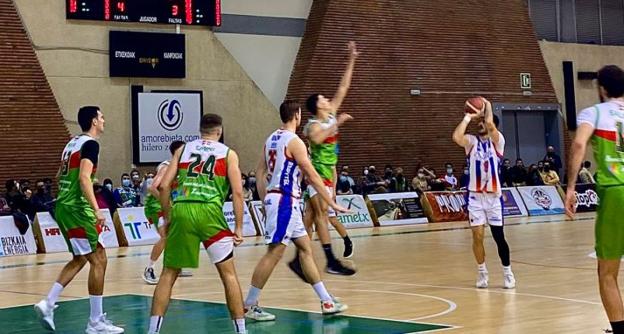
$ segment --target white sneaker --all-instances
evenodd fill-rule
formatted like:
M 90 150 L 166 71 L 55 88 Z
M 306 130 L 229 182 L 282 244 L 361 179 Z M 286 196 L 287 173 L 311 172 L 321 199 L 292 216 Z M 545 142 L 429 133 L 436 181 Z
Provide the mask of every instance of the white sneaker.
M 97 322 L 92 322 L 89 320 L 85 333 L 89 334 L 117 334 L 124 333 L 124 329 L 120 327 L 115 326 L 110 320 L 106 319 L 106 314 L 103 314 Z
M 55 331 L 54 316 L 54 310 L 59 306 L 57 305 L 50 307 L 48 303 L 45 299 L 34 305 L 35 312 L 36 312 L 40 322 L 44 328 L 50 330 Z
M 331 301 L 321 301 L 321 309 L 323 314 L 326 315 L 335 314 L 343 312 L 347 310 L 348 306 L 345 304 L 343 304 L 336 299 L 338 298 L 331 297 L 334 299 Z
M 146 267 L 145 269 L 142 277 L 145 282 L 150 285 L 154 285 L 158 284 L 158 278 L 154 272 L 154 269 L 149 267 Z
M 486 288 L 488 287 L 488 283 L 489 275 L 487 271 L 478 271 L 478 276 L 476 284 L 477 289 L 478 288 Z
M 178 276 L 181 277 L 191 277 L 193 276 L 193 272 L 189 270 L 181 270 Z
M 514 289 L 516 286 L 516 281 L 513 272 L 510 271 L 509 273 L 505 273 L 504 276 L 504 286 L 503 284 L 504 289 Z
M 245 315 L 246 318 L 260 322 L 269 321 L 273 321 L 277 318 L 272 314 L 265 311 L 260 307 L 257 305 L 252 305 L 254 306 L 250 306 Z

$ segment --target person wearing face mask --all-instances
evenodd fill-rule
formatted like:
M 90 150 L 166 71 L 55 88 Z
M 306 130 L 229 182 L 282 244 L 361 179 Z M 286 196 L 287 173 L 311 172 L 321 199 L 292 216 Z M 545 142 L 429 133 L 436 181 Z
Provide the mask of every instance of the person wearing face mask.
M 542 179 L 545 185 L 550 185 L 555 186 L 559 184 L 560 183 L 560 179 L 556 171 L 553 170 L 550 162 L 545 162 L 544 165 L 544 170 L 541 174 Z
M 37 212 L 50 212 L 53 216 L 54 199 L 51 195 L 46 189 L 45 184 L 43 180 L 38 180 L 36 183 L 36 188 L 35 193 L 32 197 L 31 201 L 36 213 Z
M 242 177 L 243 193 L 243 199 L 246 203 L 253 200 L 253 193 L 250 187 L 249 179 L 244 173 L 240 176 Z
M 418 168 L 417 176 L 413 178 L 412 183 L 412 188 L 417 192 L 420 194 L 430 190 L 430 188 L 427 176 L 424 169 L 420 168 L 419 170 Z
M 114 189 L 112 180 L 109 178 L 105 178 L 102 184 L 102 195 L 106 201 L 112 217 L 117 210 L 117 206 L 113 193 Z
M 119 208 L 135 207 L 139 206 L 139 197 L 136 191 L 133 187 L 130 175 L 127 173 L 123 173 L 121 179 L 121 186 L 114 190 L 113 195 L 116 203 Z
M 543 160 L 549 162 L 551 166 L 551 170 L 555 171 L 558 175 L 563 166 L 562 164 L 562 160 L 560 156 L 556 154 L 555 149 L 553 146 L 548 146 L 546 155 L 545 155 Z
M 445 173 L 444 179 L 446 190 L 456 190 L 458 185 L 458 181 L 456 177 L 454 175 L 454 169 L 452 164 L 448 162 L 445 166 L 446 170 L 446 175 Z
M 143 201 L 145 197 L 143 192 L 143 188 L 142 186 L 143 182 L 140 171 L 136 170 L 138 169 L 134 169 L 130 172 L 131 184 L 132 182 L 132 187 L 137 195 L 137 202 L 138 202 L 137 206 L 141 206 L 144 204 Z
M 251 191 L 253 196 L 253 200 L 259 200 L 259 195 L 257 189 L 257 183 L 255 171 L 251 170 L 248 174 L 248 178 L 247 179 L 249 188 Z
M 464 165 L 463 169 L 463 173 L 461 176 L 459 181 L 459 185 L 460 189 L 464 190 L 468 188 L 470 180 L 470 171 L 468 166 L 466 165 Z
M 395 174 L 392 178 L 390 185 L 390 191 L 395 193 L 406 192 L 408 189 L 407 179 L 405 177 L 403 173 L 403 169 L 399 167 L 399 168 L 396 169 L 396 173 Z
M 502 183 L 502 185 L 506 187 L 510 187 L 512 186 L 511 173 L 511 161 L 508 159 L 504 159 L 500 171 L 500 179 Z
M 511 178 L 512 186 L 516 187 L 519 186 L 526 186 L 527 172 L 522 159 L 517 159 L 516 161 L 516 165 L 510 169 Z

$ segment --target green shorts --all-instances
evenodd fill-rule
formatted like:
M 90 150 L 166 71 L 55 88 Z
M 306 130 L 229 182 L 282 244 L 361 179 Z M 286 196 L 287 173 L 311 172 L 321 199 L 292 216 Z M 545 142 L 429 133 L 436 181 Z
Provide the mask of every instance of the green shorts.
M 619 260 L 624 254 L 624 221 L 622 221 L 624 214 L 624 186 L 620 186 L 602 187 L 598 186 L 597 191 L 600 201 L 598 208 L 595 229 L 595 236 L 596 240 L 595 247 L 598 259 L 611 260 Z
M 164 254 L 164 266 L 170 268 L 198 268 L 200 244 L 206 249 L 213 263 L 219 263 L 227 259 L 233 252 L 233 234 L 230 230 L 223 213 L 222 206 L 214 203 L 188 202 L 178 202 L 173 205 Z
M 69 251 L 76 255 L 86 255 L 94 252 L 99 244 L 104 247 L 102 243 L 99 243 L 99 235 L 102 227 L 96 226 L 96 216 L 94 210 L 90 207 L 75 207 L 58 204 L 55 208 L 55 219 L 67 243 Z
M 161 210 L 152 210 L 145 207 L 144 209 L 144 213 L 149 223 L 156 226 L 157 230 L 164 226 L 164 219 L 160 219 L 164 216 Z

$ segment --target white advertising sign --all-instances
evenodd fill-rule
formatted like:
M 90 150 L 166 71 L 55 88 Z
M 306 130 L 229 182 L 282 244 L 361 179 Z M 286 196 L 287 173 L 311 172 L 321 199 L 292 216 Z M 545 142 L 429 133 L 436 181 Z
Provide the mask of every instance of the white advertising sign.
M 21 255 L 36 254 L 37 249 L 33 232 L 32 225 L 29 225 L 26 231 L 20 231 L 15 224 L 13 216 L 4 216 L 0 218 L 0 257 L 6 256 Z
M 160 236 L 155 225 L 150 224 L 145 216 L 143 207 L 138 207 L 136 208 L 121 208 L 117 210 L 122 228 L 125 236 L 128 242 L 128 246 L 149 245 L 156 243 L 160 238 Z
M 408 192 L 404 193 L 394 193 L 372 194 L 368 195 L 368 198 L 372 203 L 377 215 L 380 226 L 398 225 L 413 224 L 428 223 L 428 220 L 421 205 L 419 195 L 415 192 Z
M 339 195 L 336 199 L 338 204 L 352 211 L 351 213 L 339 213 L 337 217 L 340 223 L 347 229 L 352 228 L 373 227 L 374 225 L 367 206 L 362 196 L 358 195 Z
M 46 253 L 67 252 L 68 248 L 65 240 L 61 233 L 58 224 L 48 212 L 41 212 L 36 214 L 36 220 L 38 221 L 41 234 L 44 244 Z M 105 218 L 105 224 L 99 237 L 101 242 L 105 248 L 115 248 L 119 247 L 114 224 L 112 218 L 108 209 L 102 209 L 101 211 Z
M 565 214 L 565 209 L 563 201 L 555 186 L 529 186 L 527 187 L 519 187 L 517 188 L 528 210 L 530 216 L 552 215 L 557 214 Z
M 135 145 L 138 149 L 139 163 L 155 163 L 170 159 L 169 147 L 172 141 L 179 140 L 188 142 L 199 138 L 199 126 L 202 113 L 202 92 L 171 92 L 169 93 L 138 93 L 138 117 L 136 117 L 138 124 L 133 128 L 139 131 L 134 135 Z
M 262 201 L 254 201 L 250 203 L 251 205 L 251 210 L 261 234 L 262 235 L 264 235 L 265 231 L 265 216 Z
M 257 236 L 257 232 L 252 218 L 247 205 L 244 205 L 243 228 L 243 237 L 253 236 Z M 235 227 L 235 220 L 233 208 L 233 202 L 225 202 L 223 208 L 223 212 L 227 222 L 231 230 L 234 231 Z

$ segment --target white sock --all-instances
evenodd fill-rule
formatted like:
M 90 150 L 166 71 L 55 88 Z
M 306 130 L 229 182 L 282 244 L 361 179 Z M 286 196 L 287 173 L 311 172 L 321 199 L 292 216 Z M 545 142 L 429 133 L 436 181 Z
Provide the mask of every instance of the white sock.
M 161 328 L 163 320 L 163 317 L 161 316 L 151 316 L 150 319 L 149 332 L 159 332 Z
M 503 266 L 503 270 L 505 274 L 510 274 L 512 273 L 511 266 L 511 265 L 509 266 Z
M 155 261 L 154 261 L 150 259 L 149 261 L 148 268 L 153 268 L 155 264 Z
M 324 282 L 319 282 L 315 284 L 314 283 L 313 287 L 316 293 L 322 302 L 323 301 L 332 301 L 332 297 L 330 296 L 323 283 Z
M 258 301 L 261 291 L 262 290 L 251 285 L 250 286 L 248 294 L 248 295 L 245 301 L 245 305 L 246 307 L 255 305 L 259 302 Z
M 245 324 L 245 320 L 244 318 L 242 319 L 236 319 L 232 321 L 236 332 L 238 334 L 246 334 Z
M 53 307 L 56 303 L 60 295 L 64 289 L 64 288 L 60 283 L 56 282 L 55 282 L 49 292 L 47 298 L 47 302 L 50 307 Z
M 102 304 L 103 298 L 100 294 L 100 296 L 89 295 L 90 305 L 90 319 L 93 323 L 94 322 L 98 321 L 103 314 L 103 306 Z
M 488 271 L 486 266 L 485 262 L 481 264 L 478 264 L 478 270 L 481 272 L 486 272 Z

